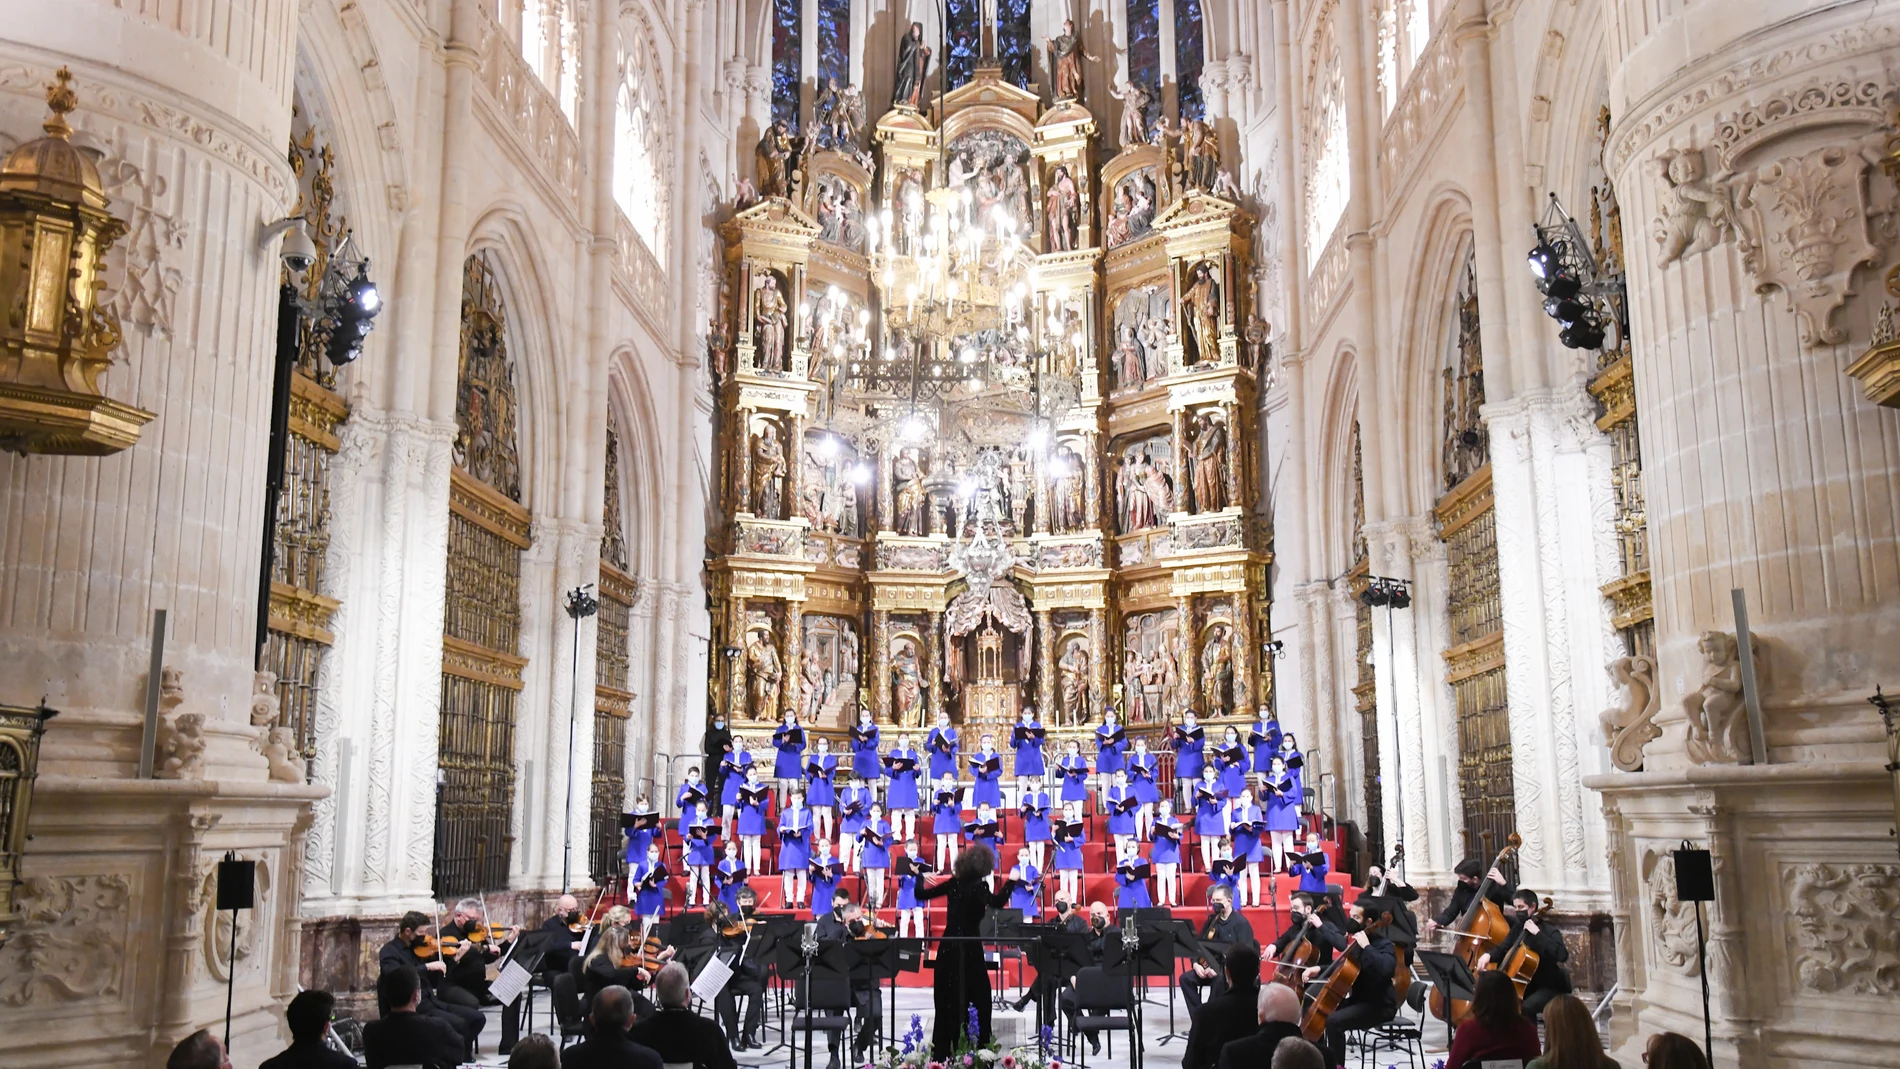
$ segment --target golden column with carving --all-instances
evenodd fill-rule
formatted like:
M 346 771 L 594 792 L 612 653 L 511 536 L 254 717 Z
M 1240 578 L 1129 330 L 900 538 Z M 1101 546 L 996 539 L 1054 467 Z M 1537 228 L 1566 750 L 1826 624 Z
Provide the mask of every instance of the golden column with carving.
M 736 513 L 752 513 L 751 495 L 752 409 L 742 407 L 738 412 L 734 447 L 738 458 L 737 473 L 737 485 L 735 489 Z
M 1200 635 L 1195 618 L 1194 600 L 1192 595 L 1177 596 L 1177 611 L 1179 622 L 1179 632 L 1182 637 L 1182 654 L 1177 669 L 1181 675 L 1183 697 L 1188 708 L 1196 711 L 1197 715 L 1205 715 L 1209 712 L 1203 708 L 1199 672 Z
M 1244 586 L 1233 594 L 1234 615 L 1233 664 L 1234 675 L 1233 714 L 1240 715 L 1251 710 L 1257 699 L 1253 671 L 1254 659 L 1252 655 L 1254 628 L 1252 624 L 1252 610 L 1250 595 Z M 1247 517 L 1243 515 L 1242 522 L 1247 522 Z
M 804 466 L 806 417 L 795 412 L 785 417 L 785 456 L 787 468 L 783 515 L 773 519 L 791 519 L 802 515 L 802 506 L 805 471 Z
M 944 638 L 942 634 L 942 612 L 933 610 L 927 613 L 927 632 L 924 638 L 926 649 L 926 669 L 928 676 L 926 682 L 931 716 L 926 716 L 926 725 L 934 724 L 934 714 L 943 710 Z
M 1247 499 L 1242 496 L 1243 477 L 1246 467 L 1248 436 L 1244 433 L 1238 402 L 1230 400 L 1223 403 L 1222 407 L 1226 422 L 1228 461 L 1226 475 L 1226 500 L 1231 506 Z M 1236 615 L 1241 615 L 1237 607 Z
M 874 609 L 872 615 L 872 663 L 874 675 L 871 704 L 875 723 L 886 724 L 890 722 L 891 694 L 889 654 L 890 636 L 890 615 L 887 609 Z
M 1172 413 L 1172 444 L 1174 468 L 1173 512 L 1188 512 L 1186 505 L 1190 495 L 1188 488 L 1190 484 L 1190 457 L 1188 449 L 1188 414 L 1185 408 L 1176 408 Z
M 1107 614 L 1105 608 L 1098 605 L 1089 610 L 1089 632 L 1091 652 L 1089 675 L 1091 714 L 1095 711 L 1094 706 L 1107 700 L 1107 667 L 1114 662 L 1107 638 Z
M 1038 656 L 1037 677 L 1037 701 L 1039 718 L 1045 723 L 1050 722 L 1051 712 L 1055 707 L 1056 681 L 1053 622 L 1051 611 L 1041 608 L 1035 614 Z
M 745 710 L 745 650 L 748 638 L 746 628 L 747 601 L 743 595 L 732 595 L 728 600 L 727 642 L 729 646 L 738 650 L 738 656 L 730 658 L 726 673 L 728 722 L 733 725 L 742 722 Z
M 802 705 L 803 600 L 802 596 L 786 599 L 785 633 L 782 639 L 782 658 L 781 709 L 787 714 L 797 713 Z
M 1102 522 L 1101 463 L 1100 456 L 1102 451 L 1099 435 L 1092 431 L 1084 435 L 1084 481 L 1086 529 L 1091 530 L 1100 529 Z

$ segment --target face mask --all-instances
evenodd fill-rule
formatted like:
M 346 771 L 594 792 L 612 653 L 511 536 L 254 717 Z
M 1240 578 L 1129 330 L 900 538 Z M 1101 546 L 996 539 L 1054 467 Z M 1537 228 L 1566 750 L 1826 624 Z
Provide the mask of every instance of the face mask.
M 576 909 L 565 914 L 566 923 L 570 924 L 577 923 L 581 918 L 581 913 Z

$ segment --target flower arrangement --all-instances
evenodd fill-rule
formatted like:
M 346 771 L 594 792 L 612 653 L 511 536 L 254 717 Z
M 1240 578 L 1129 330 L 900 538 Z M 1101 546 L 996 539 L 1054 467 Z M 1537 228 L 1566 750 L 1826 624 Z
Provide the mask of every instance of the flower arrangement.
M 1054 1056 L 1054 1028 L 1044 1025 L 1035 1045 L 1006 1051 L 996 1042 L 980 1042 L 981 1028 L 976 1008 L 971 1006 L 964 1033 L 946 1059 L 933 1059 L 925 1037 L 921 1015 L 912 1014 L 908 1028 L 897 1046 L 888 1047 L 883 1053 L 864 1062 L 860 1069 L 1063 1069 L 1061 1061 Z

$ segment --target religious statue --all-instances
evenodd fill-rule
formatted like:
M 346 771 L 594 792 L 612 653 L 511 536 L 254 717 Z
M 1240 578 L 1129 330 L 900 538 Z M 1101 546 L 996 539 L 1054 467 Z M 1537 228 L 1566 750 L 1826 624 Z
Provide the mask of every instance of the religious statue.
M 1230 629 L 1223 623 L 1215 627 L 1202 652 L 1201 667 L 1209 714 L 1230 709 L 1233 704 L 1233 683 L 1234 679 Z
M 1658 214 L 1652 222 L 1653 237 L 1659 248 L 1659 263 L 1665 267 L 1686 255 L 1713 247 L 1733 232 L 1728 199 L 1724 193 L 1710 187 L 1706 179 L 1706 165 L 1702 150 L 1690 148 L 1666 153 L 1652 165 L 1663 187 Z
M 758 517 L 773 520 L 783 519 L 783 494 L 787 465 L 785 454 L 775 426 L 767 423 L 754 441 L 752 464 L 752 496 L 753 514 Z
M 1062 33 L 1054 38 L 1045 38 L 1049 67 L 1054 73 L 1054 99 L 1059 102 L 1076 100 L 1081 97 L 1084 85 L 1082 61 L 1095 62 L 1094 58 L 1084 51 L 1072 19 L 1064 19 Z
M 1265 320 L 1258 316 L 1251 316 L 1248 321 L 1242 336 L 1243 365 L 1258 376 L 1263 374 L 1267 369 L 1267 352 L 1268 326 Z
M 893 525 L 898 535 L 921 536 L 925 534 L 927 502 L 922 467 L 914 451 L 905 449 L 895 457 L 893 476 L 894 510 Z
M 1147 497 L 1147 526 L 1157 526 L 1162 518 L 1174 509 L 1174 493 L 1168 474 L 1163 471 L 1160 465 L 1153 462 L 1145 449 L 1140 464 L 1140 471 Z
M 1079 217 L 1079 195 L 1073 176 L 1067 166 L 1057 166 L 1046 197 L 1045 220 L 1048 242 L 1045 252 L 1069 252 L 1075 249 Z
M 919 110 L 932 50 L 924 44 L 923 25 L 914 21 L 900 43 L 895 68 L 894 89 L 892 106 Z
M 1190 274 L 1189 285 L 1181 300 L 1181 308 L 1189 338 L 1193 341 L 1194 350 L 1189 363 L 1208 365 L 1216 364 L 1220 355 L 1220 335 L 1221 301 L 1219 284 L 1216 280 L 1214 265 L 1208 261 L 1201 261 L 1194 266 Z
M 1209 191 L 1213 189 L 1219 169 L 1220 155 L 1217 135 L 1203 120 L 1188 120 L 1181 126 L 1183 178 L 1185 188 Z
M 782 121 L 776 121 L 766 129 L 755 149 L 758 193 L 762 197 L 789 197 L 789 179 L 791 167 L 792 146 L 788 126 Z
M 802 720 L 813 721 L 819 717 L 826 695 L 824 671 L 814 649 L 806 648 L 801 654 L 802 702 Z
M 1165 511 L 1165 502 L 1157 502 L 1153 495 L 1153 484 L 1157 474 L 1148 451 L 1144 449 L 1140 455 L 1128 458 L 1122 469 L 1121 488 L 1121 533 L 1132 533 L 1156 526 L 1159 513 Z
M 895 644 L 891 666 L 892 704 L 894 723 L 903 726 L 922 726 L 922 679 L 915 644 L 907 638 L 900 638 Z
M 1612 763 L 1621 771 L 1637 771 L 1643 767 L 1643 747 L 1661 735 L 1661 729 L 1654 726 L 1653 720 L 1658 710 L 1658 693 L 1655 685 L 1653 660 L 1644 656 L 1621 656 L 1610 662 L 1608 670 L 1614 682 L 1624 689 L 1623 699 L 1600 713 L 1599 721 L 1605 744 L 1610 748 Z
M 1210 192 L 1215 196 L 1237 204 L 1241 200 L 1242 195 L 1231 169 L 1219 171 L 1215 178 Z
M 1140 346 L 1137 340 L 1136 326 L 1126 325 L 1119 330 L 1117 347 L 1113 356 L 1116 384 L 1119 388 L 1137 390 L 1142 388 L 1145 382 L 1145 367 Z
M 1225 427 L 1204 412 L 1199 418 L 1193 440 L 1193 465 L 1192 486 L 1196 513 L 1216 512 L 1226 506 L 1225 498 L 1227 455 Z
M 864 121 L 864 107 L 860 90 L 854 84 L 840 88 L 836 76 L 827 78 L 827 83 L 814 104 L 813 120 L 818 130 L 817 141 L 821 148 L 855 151 L 858 146 L 859 132 Z
M 1736 637 L 1725 632 L 1704 631 L 1698 641 L 1698 649 L 1705 661 L 1701 688 L 1682 699 L 1688 722 L 1687 752 L 1695 763 L 1739 763 L 1752 753 L 1750 730 L 1746 715 Z
M 1146 87 L 1131 81 L 1124 84 L 1121 92 L 1110 89 L 1110 96 L 1123 102 L 1123 109 L 1119 129 L 1119 138 L 1123 151 L 1147 143 L 1148 126 L 1147 109 L 1155 97 Z
M 896 197 L 899 206 L 898 225 L 895 237 L 899 253 L 909 255 L 919 247 L 924 219 L 924 207 L 922 177 L 921 172 L 914 168 L 903 171 L 896 185 Z
M 707 342 L 710 355 L 710 363 L 715 374 L 717 382 L 722 382 L 731 373 L 731 341 L 722 316 L 715 316 L 711 321 Z
M 786 370 L 787 362 L 786 346 L 788 340 L 789 304 L 780 289 L 777 277 L 768 273 L 758 288 L 754 303 L 754 334 L 757 367 L 766 372 L 781 373 Z
M 1090 670 L 1090 658 L 1086 642 L 1071 641 L 1058 661 L 1059 707 L 1062 725 L 1077 726 L 1082 724 L 1087 714 L 1088 675 Z
M 783 674 L 778 652 L 768 633 L 762 629 L 753 631 L 747 640 L 746 659 L 750 690 L 751 706 L 747 714 L 754 720 L 767 720 L 777 715 L 779 689 Z
M 1078 531 L 1084 524 L 1083 479 L 1083 466 L 1079 457 L 1066 445 L 1058 451 L 1053 467 L 1052 503 L 1054 507 L 1053 528 L 1058 533 Z

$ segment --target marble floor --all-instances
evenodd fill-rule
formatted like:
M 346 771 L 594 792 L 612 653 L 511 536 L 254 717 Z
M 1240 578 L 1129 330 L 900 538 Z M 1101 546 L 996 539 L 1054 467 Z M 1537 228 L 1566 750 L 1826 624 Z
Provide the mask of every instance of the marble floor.
M 1099 1055 L 1087 1055 L 1087 1066 L 1096 1069 L 1179 1069 L 1189 1025 L 1186 1007 L 1167 987 L 1150 990 L 1141 1012 L 1145 1042 L 1139 1063 L 1132 1061 L 1124 1037 L 1119 1037 Z M 767 1051 L 750 1050 L 734 1056 L 741 1067 L 783 1066 L 787 1069 L 804 1069 L 803 1035 L 796 1053 L 784 1047 L 770 1048 L 780 1037 L 774 1029 L 776 1011 L 768 1010 Z M 996 1036 L 1007 1047 L 1034 1042 L 1037 1027 L 1034 1006 L 1021 1013 L 1006 1008 L 997 1011 L 993 1019 Z M 900 988 L 896 1000 L 897 1034 L 908 1031 L 912 1015 L 917 1015 L 927 1033 L 932 1019 L 931 992 L 926 988 Z M 1448 1046 L 1443 1024 L 1433 1019 L 1425 1029 L 1422 1057 L 1412 1069 L 1432 1069 L 1434 1063 L 1441 1063 Z M 507 1061 L 494 1053 L 494 1044 L 500 1033 L 500 1010 L 491 1006 L 489 1027 L 482 1034 L 481 1067 L 503 1067 Z M 1348 1069 L 1404 1069 L 1410 1061 L 1408 1055 L 1387 1050 L 1375 1058 L 1356 1053 Z M 533 1031 L 549 1031 L 550 1016 L 545 992 L 537 992 Z M 825 1069 L 827 1060 L 823 1034 L 814 1037 L 812 1069 Z M 889 1030 L 891 1007 L 884 1006 L 885 1026 Z M 1174 1013 L 1171 1037 L 1169 1011 L 1172 1000 Z M 1401 1020 L 1410 1020 L 1410 1012 L 1401 1010 Z M 1018 992 L 1011 988 L 1008 993 L 1013 998 Z

